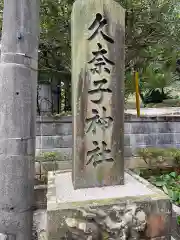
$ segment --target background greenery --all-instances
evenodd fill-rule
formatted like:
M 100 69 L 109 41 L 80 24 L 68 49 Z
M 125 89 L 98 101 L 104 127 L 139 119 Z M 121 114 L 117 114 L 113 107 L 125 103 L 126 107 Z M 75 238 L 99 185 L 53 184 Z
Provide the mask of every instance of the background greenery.
M 125 81 L 126 85 L 125 98 L 127 98 L 134 93 L 133 69 L 139 70 L 140 76 L 140 93 L 142 102 L 145 106 L 151 103 L 158 103 L 164 100 L 172 98 L 171 86 L 175 83 L 179 81 L 179 75 L 175 68 L 177 68 L 176 61 L 180 56 L 179 50 L 180 42 L 180 4 L 177 0 L 172 1 L 166 0 L 117 0 L 126 10 L 126 60 L 125 64 L 126 72 L 126 76 Z M 55 85 L 62 81 L 65 83 L 70 81 L 71 75 L 71 59 L 70 20 L 70 16 L 72 8 L 73 0 L 41 0 L 41 12 L 40 10 L 41 23 L 39 65 L 39 82 L 49 82 Z M 3 4 L 1 1 L 0 6 L 0 27 L 2 24 L 2 12 Z M 71 87 L 67 84 L 66 88 Z

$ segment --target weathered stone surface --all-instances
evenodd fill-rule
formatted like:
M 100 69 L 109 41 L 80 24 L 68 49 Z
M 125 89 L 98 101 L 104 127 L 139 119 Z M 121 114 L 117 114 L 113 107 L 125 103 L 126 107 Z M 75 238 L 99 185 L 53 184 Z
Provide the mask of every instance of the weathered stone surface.
M 139 124 L 139 122 L 137 122 L 132 125 L 132 129 L 131 133 L 136 134 L 145 134 L 156 133 L 157 129 L 157 127 L 156 123 L 148 122 L 147 122 L 143 124 Z
M 5 0 L 4 2 L 2 35 L 1 42 L 0 71 L 0 151 L 0 233 L 7 234 L 9 240 L 31 240 L 32 224 L 32 206 L 34 202 L 33 198 L 34 176 L 35 144 L 36 112 L 36 106 L 38 54 L 39 17 L 39 1 L 24 0 L 20 1 L 11 1 Z
M 171 232 L 171 204 L 169 198 L 164 193 L 141 178 L 133 174 L 125 174 L 125 186 L 113 186 L 97 188 L 80 189 L 74 190 L 71 180 L 71 173 L 56 173 L 56 176 L 49 172 L 48 184 L 47 203 L 47 232 L 48 240 L 58 240 L 62 239 L 71 240 L 99 240 L 103 239 L 120 240 L 134 240 L 161 239 L 170 240 Z
M 36 209 L 46 209 L 47 207 L 47 200 L 46 196 L 47 192 L 47 186 L 45 185 L 35 185 L 34 190 L 34 204 Z
M 175 237 L 173 238 L 177 240 L 180 239 L 180 227 L 177 221 L 177 217 L 180 216 L 180 207 L 177 206 L 173 204 L 172 209 L 172 236 Z
M 159 134 L 157 139 L 157 143 L 158 145 L 169 144 L 173 144 L 174 142 L 174 134 L 166 133 L 162 134 Z
M 74 4 L 72 14 L 72 69 L 73 129 L 73 182 L 75 188 L 89 187 L 119 184 L 123 184 L 124 168 L 124 157 L 123 155 L 124 143 L 123 139 L 124 131 L 124 59 L 125 11 L 118 3 L 112 0 L 86 0 L 77 0 Z
M 143 162 L 131 157 L 137 156 L 137 148 L 159 147 L 164 148 L 169 148 L 173 147 L 180 148 L 180 133 L 179 135 L 180 117 L 178 116 L 162 116 L 151 118 L 150 116 L 146 116 L 139 118 L 134 117 L 136 116 L 125 116 L 124 145 L 124 149 L 125 165 L 133 168 L 136 167 L 146 167 Z M 67 148 L 61 148 L 64 143 L 63 139 L 61 145 L 60 141 L 61 137 L 69 135 L 72 137 L 72 130 L 70 126 L 72 125 L 72 118 L 70 117 L 55 119 L 52 117 L 43 117 L 41 121 L 40 121 L 38 116 L 37 120 L 37 124 L 48 124 L 49 130 L 55 127 L 57 129 L 56 135 L 53 135 L 53 129 L 52 134 L 52 140 L 47 140 L 47 136 L 45 136 L 45 140 L 36 140 L 39 142 L 36 149 L 36 155 L 42 152 L 60 152 L 62 157 L 61 160 L 72 160 L 72 145 Z M 51 142 L 50 146 L 43 146 L 39 143 L 44 142 L 48 144 L 49 141 Z M 54 142 L 54 136 L 56 140 L 59 131 L 59 140 Z M 143 132 L 138 128 L 149 129 Z M 146 127 L 147 122 L 150 125 L 153 125 L 150 127 Z M 43 131 L 40 139 L 44 138 Z M 50 130 L 44 133 L 50 134 Z M 55 142 L 56 148 L 52 146 Z M 66 128 L 67 132 L 63 132 Z M 168 134 L 171 134 L 170 138 Z M 142 125 L 145 125 L 143 128 Z M 58 130 L 59 128 L 62 130 Z M 50 139 L 49 135 L 48 139 Z M 73 140 L 69 140 L 69 142 Z M 53 127 L 50 126 L 53 125 Z
M 171 133 L 176 132 L 176 128 L 174 123 L 172 122 L 158 122 L 157 125 L 157 132 L 160 133 Z
M 39 136 L 43 135 L 43 136 L 60 135 L 64 136 L 65 135 L 72 135 L 72 123 L 60 122 L 55 122 L 52 118 L 51 122 L 37 122 L 37 131 L 36 135 Z
M 158 135 L 156 134 L 147 134 L 143 135 L 142 133 L 143 138 L 144 136 L 144 145 L 147 146 L 156 146 L 157 144 Z M 139 144 L 142 145 L 143 145 L 143 144 Z
M 59 136 L 42 136 L 44 137 L 38 136 L 36 138 L 36 148 L 48 149 L 57 148 L 71 148 L 72 146 L 72 135 L 61 136 L 61 135 Z
M 33 217 L 33 236 L 32 240 L 48 240 L 46 234 L 46 210 L 38 210 L 34 212 Z
M 8 235 L 0 233 L 0 240 L 16 240 L 16 236 L 11 234 L 6 234 Z

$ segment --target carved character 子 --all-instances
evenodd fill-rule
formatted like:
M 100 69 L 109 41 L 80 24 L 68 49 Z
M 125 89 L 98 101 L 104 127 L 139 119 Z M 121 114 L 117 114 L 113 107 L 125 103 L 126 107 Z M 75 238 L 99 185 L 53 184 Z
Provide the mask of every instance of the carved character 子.
M 105 79 L 100 79 L 102 80 L 97 80 L 93 81 L 93 85 L 97 88 L 88 90 L 88 92 L 90 95 L 99 94 L 100 94 L 99 98 L 95 100 L 91 100 L 92 102 L 96 104 L 100 104 L 102 102 L 103 98 L 103 92 L 110 93 L 112 93 L 112 90 L 109 88 L 108 87 L 104 88 L 103 89 L 103 85 L 105 85 L 108 81 Z

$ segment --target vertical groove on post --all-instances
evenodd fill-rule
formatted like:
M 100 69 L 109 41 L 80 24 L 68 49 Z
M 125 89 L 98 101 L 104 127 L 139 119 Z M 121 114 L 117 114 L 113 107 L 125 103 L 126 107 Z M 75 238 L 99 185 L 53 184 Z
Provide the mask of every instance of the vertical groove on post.
M 136 104 L 137 116 L 140 117 L 140 106 L 139 91 L 139 73 L 137 72 L 135 72 L 135 83 L 136 97 Z

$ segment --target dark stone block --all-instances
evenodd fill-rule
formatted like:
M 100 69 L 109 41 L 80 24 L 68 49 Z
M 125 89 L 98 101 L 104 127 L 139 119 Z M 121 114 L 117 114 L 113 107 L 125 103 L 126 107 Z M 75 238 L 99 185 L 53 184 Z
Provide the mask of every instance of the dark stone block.
M 131 157 L 133 153 L 133 150 L 131 146 L 125 146 L 124 149 L 124 157 Z
M 36 122 L 36 136 L 40 136 L 41 134 L 40 128 L 41 124 L 40 122 Z
M 41 135 L 44 136 L 52 136 L 56 135 L 55 129 L 56 123 L 42 123 L 40 129 Z
M 59 148 L 71 148 L 72 146 L 72 136 L 70 135 L 66 135 L 68 136 L 47 136 L 39 137 L 41 136 L 36 137 L 36 148 L 48 149 Z
M 175 135 L 174 133 L 175 143 L 176 144 L 180 144 L 180 133 L 176 133 Z
M 124 146 L 130 146 L 131 145 L 130 142 L 131 135 L 129 134 L 125 134 L 124 137 Z
M 55 131 L 56 135 L 72 135 L 72 123 L 57 123 L 55 126 Z
M 132 123 L 128 122 L 125 122 L 124 125 L 124 133 L 127 134 L 131 133 L 131 127 Z
M 180 133 L 180 122 L 176 122 L 175 124 L 175 128 L 177 133 Z
M 174 140 L 174 134 L 166 133 L 162 134 L 160 134 L 158 135 L 157 144 L 159 145 L 170 144 L 174 144 L 175 143 Z
M 157 125 L 157 132 L 160 133 L 172 133 L 176 132 L 176 126 L 174 122 L 158 122 Z
M 146 146 L 154 146 L 154 148 L 157 144 L 158 135 L 156 134 L 145 134 L 144 137 L 144 142 Z
M 145 134 L 156 133 L 157 131 L 157 124 L 155 123 L 150 123 L 152 122 L 149 123 L 139 122 L 137 123 L 132 123 L 132 129 L 131 133 L 136 134 Z
M 132 136 L 131 134 L 131 143 L 133 146 L 131 147 L 136 148 L 137 148 L 137 146 L 146 144 L 144 142 L 144 134 L 135 134 Z

